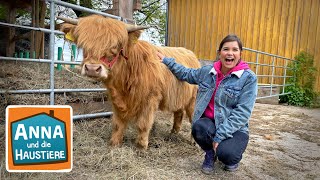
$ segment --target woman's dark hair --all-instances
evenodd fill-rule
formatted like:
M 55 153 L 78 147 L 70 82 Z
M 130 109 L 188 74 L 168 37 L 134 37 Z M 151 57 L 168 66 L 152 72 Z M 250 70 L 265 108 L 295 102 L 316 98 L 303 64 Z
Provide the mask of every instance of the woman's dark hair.
M 239 37 L 234 34 L 230 34 L 226 36 L 221 42 L 219 46 L 219 47 L 218 51 L 220 52 L 222 48 L 223 45 L 227 42 L 231 42 L 235 41 L 237 42 L 241 52 L 242 50 L 242 43 Z

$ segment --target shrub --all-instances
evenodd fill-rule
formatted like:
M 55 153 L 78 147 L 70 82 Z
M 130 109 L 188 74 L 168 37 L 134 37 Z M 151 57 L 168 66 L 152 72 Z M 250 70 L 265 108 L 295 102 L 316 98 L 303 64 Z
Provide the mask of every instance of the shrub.
M 288 75 L 295 77 L 290 79 L 286 82 L 289 84 L 293 84 L 293 86 L 285 86 L 285 92 L 290 92 L 291 94 L 280 96 L 280 102 L 284 103 L 288 103 L 289 105 L 300 106 L 306 106 L 311 107 L 315 105 L 317 97 L 317 93 L 314 91 L 314 87 L 316 78 L 317 69 L 313 66 L 314 58 L 312 55 L 304 51 L 299 52 L 294 58 L 296 62 L 289 64 L 290 71 L 288 71 Z

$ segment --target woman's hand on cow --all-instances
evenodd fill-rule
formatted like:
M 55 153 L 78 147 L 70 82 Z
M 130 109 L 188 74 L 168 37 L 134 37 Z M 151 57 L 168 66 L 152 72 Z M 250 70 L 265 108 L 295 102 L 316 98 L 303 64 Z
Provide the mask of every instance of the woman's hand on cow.
M 157 56 L 160 58 L 161 62 L 165 57 L 163 54 L 158 51 L 157 54 Z

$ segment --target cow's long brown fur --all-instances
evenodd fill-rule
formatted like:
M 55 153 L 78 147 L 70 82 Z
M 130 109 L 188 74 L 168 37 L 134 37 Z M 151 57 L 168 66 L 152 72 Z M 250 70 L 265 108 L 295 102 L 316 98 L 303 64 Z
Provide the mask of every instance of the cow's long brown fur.
M 147 149 L 149 132 L 153 124 L 154 114 L 157 109 L 174 112 L 174 124 L 172 132 L 178 132 L 180 128 L 183 112 L 185 111 L 191 122 L 191 118 L 195 101 L 196 87 L 180 81 L 176 79 L 172 73 L 160 61 L 156 54 L 157 50 L 169 57 L 174 57 L 176 61 L 188 67 L 200 68 L 200 63 L 192 52 L 184 48 L 162 47 L 156 46 L 144 41 L 138 40 L 141 32 L 137 31 L 128 33 L 124 23 L 113 19 L 105 18 L 97 15 L 93 15 L 80 19 L 78 26 L 64 25 L 62 29 L 64 32 L 70 31 L 74 36 L 78 45 L 84 49 L 85 53 L 84 64 L 101 64 L 100 57 L 104 56 L 109 57 L 113 57 L 118 54 L 122 47 L 124 55 L 128 57 L 128 61 L 121 55 L 109 71 L 105 65 L 108 77 L 101 79 L 108 89 L 113 105 L 113 130 L 111 140 L 111 145 L 119 145 L 122 143 L 123 135 L 129 121 L 133 122 L 137 127 L 138 131 L 137 144 Z

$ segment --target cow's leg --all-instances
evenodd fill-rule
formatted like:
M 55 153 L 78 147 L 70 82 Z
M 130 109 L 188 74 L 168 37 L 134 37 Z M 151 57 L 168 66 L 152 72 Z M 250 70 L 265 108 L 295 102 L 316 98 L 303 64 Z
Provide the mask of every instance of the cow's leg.
M 186 110 L 186 114 L 189 120 L 190 124 L 192 124 L 192 118 L 194 110 L 194 103 L 190 103 L 192 104 L 186 107 L 188 108 L 184 109 Z
M 196 98 L 192 98 L 192 99 L 189 104 L 186 108 L 186 114 L 189 120 L 190 124 L 192 124 L 192 119 L 194 111 L 195 99 Z M 193 138 L 192 133 L 191 131 L 190 134 L 190 138 L 191 144 L 196 144 Z
M 154 115 L 155 111 L 150 110 L 152 111 L 141 113 L 143 114 L 142 116 L 138 118 L 137 124 L 138 134 L 136 141 L 138 147 L 146 150 L 148 148 L 149 136 L 150 131 L 154 122 Z
M 112 120 L 112 125 L 113 127 L 112 132 L 112 136 L 110 142 L 112 146 L 120 146 L 122 144 L 123 138 L 124 133 L 127 127 L 128 122 L 127 121 L 120 118 L 115 114 L 114 113 Z
M 179 110 L 175 112 L 174 113 L 174 118 L 173 123 L 174 121 L 173 127 L 171 131 L 171 133 L 178 133 L 180 131 L 183 117 L 183 110 Z
M 140 115 L 137 119 L 136 124 L 138 132 L 138 135 L 136 141 L 138 147 L 146 150 L 148 148 L 149 136 L 150 131 L 154 122 L 154 115 L 157 109 L 158 109 L 158 105 L 160 100 L 160 96 L 154 96 L 153 98 L 149 99 L 148 104 L 144 106 Z

